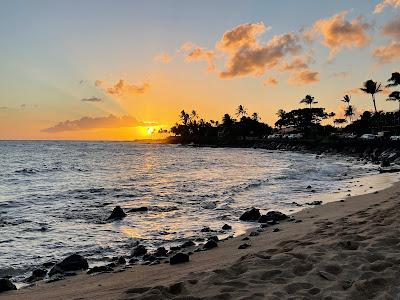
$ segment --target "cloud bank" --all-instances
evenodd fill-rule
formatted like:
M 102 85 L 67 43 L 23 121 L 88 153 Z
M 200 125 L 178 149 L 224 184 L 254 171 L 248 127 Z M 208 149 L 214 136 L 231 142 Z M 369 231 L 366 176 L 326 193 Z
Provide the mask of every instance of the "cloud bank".
M 94 85 L 102 89 L 107 93 L 111 95 L 114 95 L 124 97 L 128 96 L 141 95 L 148 91 L 150 88 L 150 83 L 146 82 L 139 84 L 131 84 L 123 79 L 119 79 L 114 85 L 108 86 L 106 85 L 104 81 L 100 80 L 96 80 Z
M 380 13 L 387 7 L 391 6 L 396 7 L 400 7 L 400 0 L 385 0 L 375 6 L 374 13 Z

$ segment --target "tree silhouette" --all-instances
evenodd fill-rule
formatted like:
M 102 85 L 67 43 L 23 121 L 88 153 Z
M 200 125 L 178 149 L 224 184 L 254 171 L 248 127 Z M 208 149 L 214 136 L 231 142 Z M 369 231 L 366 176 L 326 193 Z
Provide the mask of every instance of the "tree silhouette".
M 306 95 L 305 98 L 304 98 L 299 102 L 301 103 L 305 103 L 303 104 L 309 105 L 310 110 L 312 108 L 312 104 L 316 104 L 319 102 L 315 101 L 314 102 L 314 97 L 310 95 Z
M 334 119 L 333 123 L 335 124 L 333 125 L 338 125 L 343 124 L 347 122 L 347 120 L 342 118 L 337 118 L 339 119 Z
M 349 106 L 345 109 L 345 113 L 344 114 L 346 118 L 348 117 L 350 121 L 350 123 L 352 122 L 352 118 L 355 114 L 355 107 L 352 105 L 347 105 Z
M 244 106 L 240 105 L 239 105 L 236 111 L 236 116 L 238 117 L 242 117 L 247 115 L 247 110 Z
M 391 78 L 390 78 L 386 81 L 391 82 L 385 86 L 387 87 L 391 87 L 400 85 L 400 73 L 398 72 L 394 72 L 393 74 L 392 72 Z
M 393 92 L 389 94 L 388 98 L 385 100 L 390 101 L 398 101 L 399 107 L 399 113 L 400 111 L 400 92 L 398 91 L 393 91 Z
M 375 94 L 376 94 L 382 91 L 381 87 L 381 83 L 376 82 L 370 79 L 371 80 L 368 80 L 363 83 L 363 87 L 359 89 L 366 93 L 371 95 L 373 102 L 374 108 L 376 114 L 378 112 L 376 106 Z
M 180 118 L 185 126 L 186 125 L 187 125 L 188 122 L 190 117 L 189 116 L 188 112 L 187 114 L 183 109 L 180 114 Z
M 257 121 L 261 120 L 260 119 L 260 118 L 257 112 L 254 112 L 252 115 L 252 120 Z
M 351 97 L 352 96 L 346 95 L 340 100 L 343 102 L 344 102 L 349 106 L 350 105 Z

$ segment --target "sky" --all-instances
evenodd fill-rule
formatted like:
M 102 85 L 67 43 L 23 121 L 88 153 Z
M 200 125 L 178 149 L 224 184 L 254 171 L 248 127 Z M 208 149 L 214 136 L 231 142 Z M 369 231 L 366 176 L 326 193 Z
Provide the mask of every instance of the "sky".
M 299 101 L 307 94 L 313 95 L 320 105 L 340 117 L 343 113 L 343 103 L 339 101 L 345 94 L 349 94 L 358 112 L 373 109 L 370 96 L 361 93 L 359 89 L 364 81 L 372 79 L 385 84 L 392 72 L 399 71 L 400 53 L 400 0 L 355 0 L 317 1 L 311 0 L 249 1 L 226 0 L 212 1 L 170 0 L 150 1 L 99 0 L 37 1 L 1 0 L 0 8 L 0 139 L 111 140 L 128 140 L 163 137 L 157 133 L 160 128 L 169 129 L 178 119 L 179 112 L 196 110 L 200 117 L 205 119 L 220 120 L 225 112 L 234 115 L 236 107 L 241 103 L 250 113 L 257 112 L 263 121 L 273 125 L 277 118 L 276 113 L 279 109 L 290 110 L 300 107 Z M 398 107 L 397 103 L 386 101 L 388 90 L 377 96 L 378 110 L 392 111 Z

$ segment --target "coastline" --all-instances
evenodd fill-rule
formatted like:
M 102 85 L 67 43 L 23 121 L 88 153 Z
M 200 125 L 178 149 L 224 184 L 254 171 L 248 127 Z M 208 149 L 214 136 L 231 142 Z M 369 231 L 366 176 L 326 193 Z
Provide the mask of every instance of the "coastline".
M 279 297 L 287 298 L 296 296 L 321 298 L 323 296 L 330 296 L 334 298 L 350 298 L 382 296 L 390 297 L 398 293 L 399 280 L 396 275 L 400 271 L 398 255 L 400 251 L 398 234 L 400 209 L 400 183 L 397 182 L 390 187 L 378 192 L 348 198 L 343 201 L 331 202 L 323 205 L 305 209 L 293 215 L 299 223 L 286 221 L 267 228 L 257 236 L 253 236 L 244 241 L 242 236 L 220 242 L 218 247 L 207 251 L 194 253 L 189 257 L 191 262 L 172 266 L 164 263 L 152 266 L 135 265 L 123 272 L 101 274 L 94 276 L 82 274 L 52 283 L 41 283 L 37 286 L 0 294 L 0 299 L 143 299 L 181 298 L 190 299 L 205 299 L 224 294 L 228 300 L 246 296 L 255 299 Z M 243 243 L 252 244 L 248 249 L 237 249 Z M 275 228 L 279 228 L 279 232 L 273 232 Z

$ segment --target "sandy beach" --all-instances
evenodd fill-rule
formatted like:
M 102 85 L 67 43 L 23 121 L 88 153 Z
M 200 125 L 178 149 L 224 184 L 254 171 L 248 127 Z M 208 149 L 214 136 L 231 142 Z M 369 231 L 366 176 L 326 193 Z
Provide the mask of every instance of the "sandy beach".
M 280 224 L 266 228 L 257 236 L 252 236 L 247 240 L 242 240 L 250 234 L 219 242 L 219 247 L 207 251 L 193 253 L 190 257 L 190 262 L 177 265 L 171 265 L 167 263 L 151 266 L 137 265 L 122 272 L 102 274 L 94 276 L 83 274 L 52 283 L 42 283 L 37 286 L 1 294 L 0 299 L 209 299 L 398 299 L 400 292 L 400 239 L 399 235 L 400 205 L 400 183 L 397 183 L 385 190 L 307 209 L 293 215 L 296 221 L 285 221 Z M 244 242 L 251 246 L 245 249 L 238 249 Z

